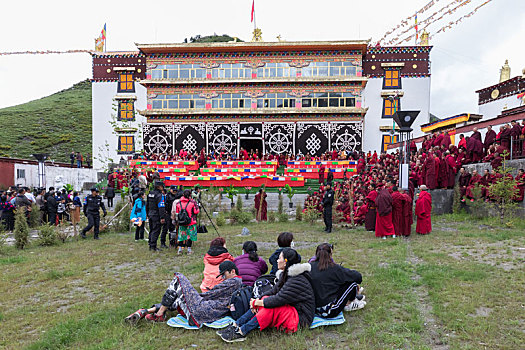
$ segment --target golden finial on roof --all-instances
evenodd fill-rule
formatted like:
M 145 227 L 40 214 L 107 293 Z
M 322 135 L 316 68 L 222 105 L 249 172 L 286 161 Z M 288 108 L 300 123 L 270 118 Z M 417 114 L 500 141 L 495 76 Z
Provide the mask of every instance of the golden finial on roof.
M 429 46 L 429 33 L 424 29 L 422 34 L 421 35 L 420 46 Z
M 261 42 L 263 41 L 262 37 L 262 33 L 261 29 L 257 28 L 255 28 L 253 32 L 253 35 L 252 42 Z
M 510 79 L 511 71 L 510 67 L 508 63 L 508 60 L 506 60 L 505 63 L 500 70 L 500 83 Z
M 283 41 L 281 35 L 280 34 L 276 37 L 278 41 L 278 42 L 282 42 Z

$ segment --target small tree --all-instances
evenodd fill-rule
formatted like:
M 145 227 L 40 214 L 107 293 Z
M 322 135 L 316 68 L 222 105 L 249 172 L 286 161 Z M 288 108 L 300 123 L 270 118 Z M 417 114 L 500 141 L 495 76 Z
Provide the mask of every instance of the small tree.
M 302 221 L 303 219 L 303 212 L 301 204 L 297 204 L 296 209 L 296 221 Z
M 45 225 L 43 225 L 39 228 L 38 235 L 39 238 L 38 243 L 41 246 L 51 246 L 57 244 L 58 240 L 56 227 L 48 224 Z
M 20 208 L 16 210 L 14 231 L 15 243 L 16 248 L 20 249 L 24 249 L 24 247 L 28 244 L 29 234 L 29 228 L 26 217 L 24 208 Z
M 318 220 L 320 216 L 320 213 L 315 206 L 310 205 L 309 207 L 308 205 L 305 211 L 304 216 L 305 221 L 312 224 Z
M 509 154 L 506 150 L 503 155 L 504 160 L 502 166 L 497 169 L 496 173 L 500 174 L 501 176 L 496 182 L 490 185 L 488 189 L 490 196 L 494 201 L 494 205 L 500 216 L 500 223 L 503 224 L 506 216 L 517 205 L 513 201 L 517 193 L 516 181 L 512 177 L 510 169 L 507 168 L 505 160 Z
M 282 214 L 283 212 L 283 200 L 281 195 L 279 195 L 278 200 L 278 211 L 277 209 L 278 214 Z
M 239 194 L 237 197 L 236 210 L 240 211 L 239 212 L 243 211 L 243 203 L 242 198 Z
M 234 199 L 236 195 L 237 197 L 238 191 L 235 187 L 234 189 L 233 183 L 225 192 L 228 199 L 229 198 L 231 202 L 231 208 L 235 207 L 234 206 Z

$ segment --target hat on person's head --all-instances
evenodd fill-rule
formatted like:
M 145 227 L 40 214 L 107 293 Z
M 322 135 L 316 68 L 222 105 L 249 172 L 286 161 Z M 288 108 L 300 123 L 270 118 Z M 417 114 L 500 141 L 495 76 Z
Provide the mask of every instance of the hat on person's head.
M 423 191 L 427 191 L 428 189 L 426 185 L 422 185 L 418 188 Z
M 164 187 L 164 183 L 161 181 L 155 181 L 155 187 L 160 186 Z
M 171 185 L 170 188 L 170 190 L 176 190 L 179 188 L 175 185 Z
M 217 275 L 217 279 L 218 278 L 228 271 L 235 270 L 238 275 L 238 269 L 236 265 L 231 261 L 228 260 L 223 262 L 219 265 L 219 275 Z
M 97 193 L 99 191 L 97 187 L 93 187 L 89 190 L 92 192 L 96 191 Z

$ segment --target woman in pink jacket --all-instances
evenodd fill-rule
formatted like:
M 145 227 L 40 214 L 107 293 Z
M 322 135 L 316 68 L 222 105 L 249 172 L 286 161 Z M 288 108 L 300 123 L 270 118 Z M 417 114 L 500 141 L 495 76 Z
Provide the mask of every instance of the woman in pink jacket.
M 210 244 L 210 248 L 204 257 L 204 269 L 203 273 L 204 277 L 202 282 L 200 286 L 201 291 L 204 293 L 210 290 L 223 280 L 217 277 L 219 273 L 219 266 L 222 262 L 227 261 L 234 261 L 234 257 L 230 254 L 226 248 L 226 242 L 224 238 L 219 237 L 212 240 Z

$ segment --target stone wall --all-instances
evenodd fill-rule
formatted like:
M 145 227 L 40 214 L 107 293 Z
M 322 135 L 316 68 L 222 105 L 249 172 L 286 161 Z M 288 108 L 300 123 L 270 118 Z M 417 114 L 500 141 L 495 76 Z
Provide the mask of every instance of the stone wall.
M 487 169 L 490 171 L 492 170 L 490 163 L 477 163 L 475 164 L 470 164 L 464 165 L 464 168 L 470 172 L 472 172 L 475 168 L 481 176 L 482 175 L 483 175 L 484 170 Z M 505 165 L 511 168 L 512 168 L 512 176 L 516 176 L 518 169 L 525 169 L 525 159 L 518 159 L 514 160 L 508 160 Z
M 452 213 L 453 200 L 454 194 L 454 190 L 450 189 L 436 189 L 428 191 L 432 197 L 432 214 L 437 215 L 441 215 L 449 213 Z

